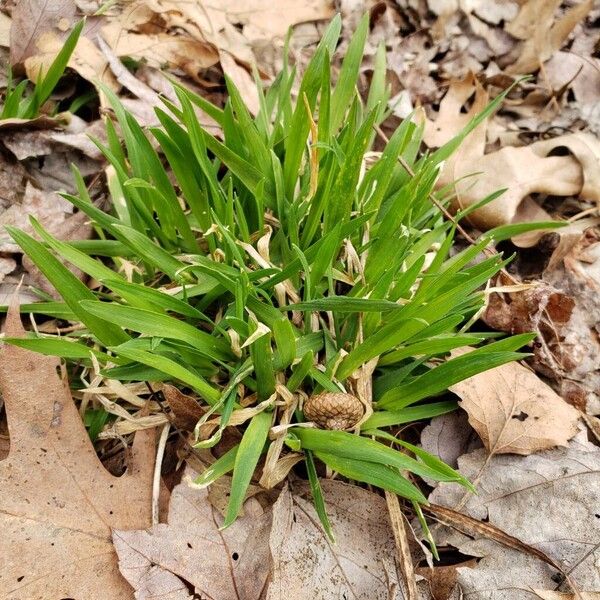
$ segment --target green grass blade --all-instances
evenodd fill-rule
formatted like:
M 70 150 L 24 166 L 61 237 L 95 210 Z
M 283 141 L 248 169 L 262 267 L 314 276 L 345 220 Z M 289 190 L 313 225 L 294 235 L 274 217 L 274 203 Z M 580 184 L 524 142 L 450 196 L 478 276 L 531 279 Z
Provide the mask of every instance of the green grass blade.
M 235 521 L 242 507 L 248 487 L 266 441 L 272 420 L 272 413 L 263 411 L 252 418 L 241 440 L 236 456 L 231 486 L 230 499 L 222 528 L 226 528 Z
M 359 71 L 362 61 L 365 43 L 369 29 L 369 14 L 365 13 L 352 36 L 344 57 L 335 89 L 331 97 L 331 123 L 330 127 L 332 131 L 336 131 L 344 119 L 348 107 L 352 98 L 355 94 Z
M 305 449 L 304 453 L 305 461 L 314 507 L 325 532 L 332 543 L 335 543 L 333 531 L 327 514 L 325 502 L 319 478 L 317 473 L 313 455 L 311 451 Z
M 194 484 L 202 488 L 207 487 L 222 476 L 225 475 L 234 469 L 235 462 L 239 448 L 239 443 L 225 453 L 204 471 L 194 480 Z
M 319 452 L 314 455 L 321 460 L 333 470 L 350 479 L 373 485 L 395 493 L 402 497 L 422 503 L 427 505 L 427 500 L 420 490 L 401 475 L 396 469 L 376 463 L 350 459 L 341 457 L 324 452 Z
M 213 336 L 175 318 L 160 313 L 138 308 L 112 303 L 85 300 L 80 304 L 85 310 L 97 317 L 109 320 L 118 326 L 148 335 L 162 338 L 179 340 L 188 344 L 203 355 L 216 360 L 227 360 L 230 356 L 229 347 L 227 343 Z
M 184 383 L 194 389 L 210 404 L 215 404 L 219 400 L 221 395 L 220 391 L 213 387 L 203 378 L 189 370 L 181 364 L 161 355 L 121 345 L 110 348 L 115 354 L 140 363 L 162 372 Z
M 116 345 L 126 341 L 130 338 L 118 326 L 114 325 L 111 318 L 104 319 L 87 311 L 79 302 L 84 301 L 96 301 L 95 295 L 79 279 L 39 242 L 24 232 L 11 227 L 6 227 L 11 236 L 36 265 L 44 275 L 56 289 L 72 311 L 90 330 L 96 337 L 106 345 Z

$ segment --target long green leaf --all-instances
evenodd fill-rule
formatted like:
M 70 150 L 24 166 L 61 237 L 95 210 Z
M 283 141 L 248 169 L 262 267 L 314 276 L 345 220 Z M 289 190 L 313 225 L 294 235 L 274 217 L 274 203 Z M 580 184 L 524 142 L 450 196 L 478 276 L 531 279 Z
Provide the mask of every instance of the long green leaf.
M 242 438 L 236 455 L 231 486 L 230 498 L 222 528 L 226 528 L 235 521 L 242 507 L 248 487 L 266 441 L 271 424 L 272 416 L 271 412 L 263 411 L 252 418 Z

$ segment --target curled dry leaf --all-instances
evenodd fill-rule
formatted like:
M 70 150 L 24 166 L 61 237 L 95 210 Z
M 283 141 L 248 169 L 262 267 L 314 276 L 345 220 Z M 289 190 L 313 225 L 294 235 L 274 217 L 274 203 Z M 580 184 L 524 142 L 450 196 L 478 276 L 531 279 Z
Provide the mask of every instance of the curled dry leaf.
M 455 469 L 459 457 L 468 452 L 481 447 L 481 443 L 468 423 L 468 415 L 462 411 L 456 411 L 433 418 L 421 433 L 421 446 L 428 452 L 437 456 Z
M 461 398 L 460 405 L 468 414 L 470 424 L 477 431 L 490 455 L 512 453 L 525 455 L 544 449 L 567 444 L 568 440 L 576 434 L 579 417 L 578 411 L 568 404 L 530 370 L 515 362 L 495 368 L 451 386 L 450 390 Z M 454 350 L 452 355 L 459 355 L 467 352 Z
M 177 427 L 185 431 L 193 431 L 197 423 L 204 413 L 197 399 L 189 395 L 184 394 L 180 390 L 173 386 L 168 384 L 164 384 L 162 390 L 164 396 L 174 415 L 173 424 Z
M 12 346 L 2 348 L 0 364 L 0 382 L 7 414 L 10 437 L 10 453 L 0 464 L 0 553 L 4 559 L 0 577 L 0 596 L 8 600 L 41 600 L 49 598 L 109 598 L 117 600 L 130 600 L 133 595 L 130 585 L 120 575 L 111 540 L 111 528 L 127 529 L 148 527 L 151 521 L 151 484 L 154 460 L 154 431 L 139 432 L 136 436 L 126 474 L 119 478 L 110 475 L 97 458 L 66 383 L 59 374 L 59 359 L 44 356 Z M 17 310 L 9 313 L 6 330 L 7 335 L 20 336 L 24 335 Z
M 556 18 L 556 12 L 560 4 L 560 0 L 531 0 L 522 5 L 520 12 L 512 23 L 507 26 L 507 31 L 514 36 L 524 40 L 519 58 L 514 64 L 507 68 L 507 72 L 513 74 L 527 74 L 538 69 L 540 65 L 549 59 L 563 44 L 576 25 L 589 13 L 593 5 L 593 0 L 586 0 L 571 7 L 563 16 Z
M 402 600 L 403 596 L 394 559 L 396 550 L 385 502 L 380 496 L 364 489 L 333 480 L 321 480 L 329 517 L 336 540 L 335 544 L 330 542 L 322 528 L 308 493 L 308 485 L 295 486 L 293 493 L 286 487 L 273 507 L 273 525 L 270 538 L 270 543 L 273 565 L 267 600 L 282 600 L 305 597 L 310 589 L 310 597 L 332 600 L 345 597 L 361 600 Z
M 500 189 L 507 189 L 502 196 L 471 213 L 468 218 L 479 229 L 485 230 L 510 223 L 539 220 L 551 220 L 550 216 L 529 199 L 531 194 L 540 193 L 561 196 L 577 195 L 600 206 L 600 140 L 590 133 L 575 133 L 537 142 L 525 147 L 507 146 L 485 155 L 487 123 L 483 122 L 469 135 L 461 146 L 446 162 L 439 181 L 440 186 L 453 185 L 456 196 L 452 207 L 457 211 L 468 207 Z M 424 140 L 431 147 L 439 147 L 461 131 L 467 123 L 485 107 L 489 96 L 471 74 L 467 79 L 452 83 L 441 102 L 435 121 L 426 120 Z M 471 95 L 474 99 L 468 110 L 463 110 Z M 555 155 L 558 149 L 566 150 L 568 155 Z
M 560 240 L 535 286 L 526 291 L 513 293 L 507 292 L 491 294 L 486 311 L 483 316 L 486 323 L 495 329 L 511 333 L 538 332 L 538 343 L 533 346 L 534 357 L 531 364 L 535 370 L 556 383 L 562 397 L 581 410 L 590 414 L 600 414 L 600 341 L 597 336 L 600 325 L 600 235 L 592 223 L 576 223 L 568 227 L 566 232 L 560 234 Z
M 206 597 L 216 600 L 231 600 L 238 598 L 257 600 L 262 597 L 269 572 L 269 555 L 268 538 L 271 521 L 271 510 L 264 511 L 257 499 L 251 498 L 244 505 L 245 514 L 224 531 L 218 530 L 224 519 L 208 501 L 208 493 L 184 482 L 176 486 L 172 492 L 169 509 L 168 524 L 158 524 L 150 529 L 137 531 L 123 531 L 117 527 L 113 534 L 114 545 L 118 555 L 121 572 L 134 588 L 136 600 L 156 600 L 167 597 L 174 600 L 186 600 L 199 597 Z M 196 475 L 188 468 L 185 480 Z
M 597 567 L 600 556 L 600 520 L 597 515 L 600 498 L 600 448 L 588 442 L 583 431 L 566 447 L 527 456 L 506 455 L 490 457 L 482 449 L 459 458 L 460 472 L 469 479 L 478 481 L 478 494 L 470 496 L 461 510 L 475 519 L 483 520 L 525 543 L 538 549 L 560 565 L 582 591 L 600 591 L 600 572 Z M 474 568 L 458 568 L 458 581 L 466 597 L 475 600 L 532 600 L 532 589 L 553 590 L 561 580 L 558 571 L 534 556 L 501 546 L 482 536 L 467 537 L 461 534 L 437 530 L 437 543 L 450 543 L 465 554 L 482 558 Z M 465 490 L 454 484 L 441 483 L 429 498 L 432 502 L 450 507 L 458 506 Z

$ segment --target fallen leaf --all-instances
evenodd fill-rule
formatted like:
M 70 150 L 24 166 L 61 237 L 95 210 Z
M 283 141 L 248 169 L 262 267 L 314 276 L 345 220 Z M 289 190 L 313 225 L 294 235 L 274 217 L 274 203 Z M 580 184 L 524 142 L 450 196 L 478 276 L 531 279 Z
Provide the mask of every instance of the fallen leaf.
M 597 334 L 600 321 L 600 233 L 592 222 L 582 223 L 580 228 L 576 222 L 569 226 L 559 242 L 536 270 L 535 276 L 538 280 L 532 288 L 519 292 L 491 293 L 483 319 L 491 328 L 512 333 L 536 331 L 539 343 L 533 345 L 533 359 L 529 362 L 537 372 L 552 381 L 562 397 L 582 411 L 592 415 L 600 414 L 600 341 Z M 536 246 L 534 257 L 539 257 L 543 252 Z M 530 259 L 523 268 L 531 268 Z M 520 277 L 532 278 L 528 273 Z
M 426 121 L 425 130 L 423 140 L 430 147 L 439 147 L 451 139 L 467 126 L 473 117 L 485 107 L 489 99 L 488 95 L 472 74 L 462 80 L 453 82 L 441 101 L 439 110 L 434 121 Z M 465 104 L 475 93 L 474 103 L 468 111 L 462 111 Z
M 208 501 L 208 491 L 183 482 L 173 489 L 169 509 L 168 524 L 158 524 L 150 529 L 137 531 L 123 531 L 117 527 L 113 534 L 113 542 L 119 558 L 119 569 L 135 590 L 137 600 L 146 600 L 163 598 L 190 599 L 202 596 L 217 600 L 243 599 L 252 600 L 261 598 L 269 572 L 269 559 L 268 538 L 271 521 L 271 511 L 265 511 L 255 499 L 251 498 L 244 504 L 245 514 L 223 532 L 219 530 L 224 519 Z M 185 479 L 196 476 L 188 467 Z
M 10 47 L 10 59 L 13 66 L 24 63 L 26 59 L 38 53 L 37 43 L 41 34 L 52 29 L 60 30 L 65 20 L 68 24 L 74 19 L 76 8 L 74 2 L 62 0 L 25 0 L 18 2 L 12 12 L 12 17 Z
M 396 550 L 385 501 L 373 492 L 333 480 L 321 480 L 329 517 L 336 540 L 335 544 L 331 543 L 322 528 L 308 493 L 308 485 L 295 486 L 293 493 L 286 487 L 273 507 L 273 525 L 270 538 L 270 543 L 273 565 L 267 600 L 280 600 L 305 597 L 310 589 L 310 597 L 331 600 L 344 597 L 369 600 L 404 598 L 401 590 L 394 558 Z
M 0 120 L 0 130 L 10 130 L 17 129 L 21 130 L 28 129 L 52 129 L 56 127 L 60 124 L 60 120 L 44 115 L 33 119 L 9 118 Z
M 421 433 L 421 446 L 428 452 L 437 456 L 452 467 L 456 468 L 458 458 L 464 454 L 477 448 L 481 447 L 481 443 L 468 422 L 468 415 L 463 411 L 453 411 L 453 412 L 433 418 Z
M 186 431 L 193 431 L 197 423 L 204 413 L 197 399 L 189 395 L 184 394 L 177 388 L 166 383 L 161 389 L 166 401 L 173 412 L 174 416 L 173 422 L 175 426 Z
M 0 596 L 9 600 L 26 600 L 54 598 L 93 598 L 130 599 L 134 596 L 129 585 L 120 575 L 111 540 L 111 529 L 145 528 L 151 523 L 151 486 L 154 458 L 154 430 L 136 434 L 126 474 L 119 478 L 111 476 L 98 460 L 65 381 L 60 377 L 60 361 L 12 346 L 4 346 L 0 363 L 0 383 L 7 413 L 10 436 L 9 456 L 0 463 L 0 520 L 3 533 L 0 542 L 3 565 L 0 581 Z M 12 309 L 7 320 L 6 333 L 13 336 L 24 336 L 18 312 Z
M 530 209 L 523 210 L 523 202 L 532 194 L 547 194 L 559 196 L 579 195 L 596 203 L 600 203 L 600 141 L 590 134 L 578 133 L 541 141 L 522 147 L 507 146 L 489 154 L 477 156 L 479 150 L 483 151 L 480 140 L 473 141 L 474 132 L 467 139 L 464 149 L 457 152 L 454 159 L 450 159 L 445 166 L 439 181 L 440 186 L 453 184 L 456 194 L 453 204 L 453 210 L 464 209 L 499 189 L 507 189 L 502 196 L 471 213 L 467 219 L 479 229 L 486 230 L 497 226 L 528 220 L 550 220 L 551 216 L 538 208 L 537 213 L 532 214 Z M 560 147 L 569 149 L 573 155 L 558 156 L 549 154 Z M 468 149 L 474 144 L 480 150 Z
M 4 257 L 0 257 L 0 283 L 2 283 L 6 276 L 14 272 L 17 268 L 17 263 L 11 258 Z
M 56 231 L 58 227 L 72 212 L 72 205 L 55 193 L 41 190 L 34 187 L 31 183 L 27 182 L 24 195 L 20 202 L 12 205 L 0 215 L 0 226 L 2 230 L 0 237 L 0 252 L 20 252 L 19 246 L 14 243 L 4 227 L 8 225 L 32 232 L 32 228 L 29 222 L 29 216 L 33 215 L 47 228 L 51 231 Z
M 593 0 L 586 0 L 573 6 L 561 17 L 555 20 L 555 11 L 560 4 L 560 0 L 531 0 L 522 6 L 520 13 L 517 17 L 518 25 L 513 22 L 512 26 L 507 26 L 507 31 L 516 37 L 521 37 L 524 41 L 519 59 L 505 71 L 510 74 L 527 74 L 538 69 L 540 65 L 549 59 L 563 44 L 573 29 L 590 11 L 593 5 Z M 527 24 L 523 25 L 521 17 L 525 12 L 527 16 Z
M 0 212 L 6 209 L 20 200 L 25 191 L 25 187 L 27 179 L 27 172 L 23 166 L 15 160 L 5 156 L 4 153 L 0 152 Z
M 10 47 L 10 30 L 12 23 L 12 19 L 3 13 L 0 12 L 0 46 L 5 47 Z
M 566 593 L 548 590 L 543 590 L 535 589 L 534 592 L 537 596 L 543 600 L 600 600 L 600 592 L 582 592 L 578 597 L 573 593 Z
M 40 73 L 45 72 L 61 49 L 65 40 L 73 26 L 81 16 L 78 8 L 73 0 L 27 0 L 18 3 L 12 15 L 10 57 L 12 66 L 24 66 L 27 77 L 32 81 L 36 81 Z M 83 77 L 91 81 L 99 79 L 105 83 L 114 87 L 114 82 L 106 73 L 104 57 L 92 40 L 97 35 L 99 26 L 104 21 L 98 17 L 88 17 L 81 35 L 67 66 L 74 69 Z
M 586 433 L 582 432 L 566 447 L 527 456 L 505 455 L 489 458 L 485 450 L 479 450 L 459 458 L 459 472 L 472 480 L 477 479 L 478 495 L 470 495 L 461 510 L 472 517 L 488 522 L 510 535 L 540 550 L 562 566 L 581 590 L 600 591 L 600 572 L 597 567 L 600 556 L 600 520 L 596 515 L 600 501 L 600 449 L 586 440 Z M 475 600 L 531 600 L 533 589 L 554 589 L 559 581 L 556 570 L 532 556 L 501 546 L 481 536 L 471 539 L 463 534 L 437 531 L 437 541 L 451 544 L 467 555 L 481 557 L 475 568 L 458 568 L 458 580 L 466 597 Z M 450 507 L 458 506 L 465 491 L 456 485 L 442 483 L 430 496 L 432 502 Z
M 187 75 L 196 80 L 199 78 L 199 72 L 215 64 L 218 60 L 218 55 L 212 44 L 203 39 L 195 39 L 189 36 L 183 35 L 174 36 L 161 31 L 154 33 L 137 33 L 137 28 L 152 20 L 154 13 L 146 7 L 144 2 L 134 2 L 126 6 L 127 16 L 131 16 L 131 20 L 114 19 L 101 27 L 102 36 L 115 55 L 119 57 L 127 56 L 137 60 L 143 60 L 152 67 L 159 68 L 165 65 L 182 69 Z
M 477 431 L 490 455 L 512 453 L 525 455 L 544 449 L 567 444 L 568 440 L 576 434 L 579 417 L 578 411 L 568 404 L 530 370 L 516 362 L 497 367 L 453 385 L 449 389 L 461 398 L 460 406 L 467 412 L 471 426 Z M 467 352 L 454 350 L 452 355 L 461 355 Z

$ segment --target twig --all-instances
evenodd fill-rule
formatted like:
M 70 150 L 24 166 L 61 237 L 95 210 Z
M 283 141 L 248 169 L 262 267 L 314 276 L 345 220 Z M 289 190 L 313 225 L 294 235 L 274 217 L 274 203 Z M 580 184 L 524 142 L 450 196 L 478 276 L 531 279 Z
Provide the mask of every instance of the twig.
M 400 567 L 404 580 L 407 596 L 407 600 L 418 600 L 419 596 L 416 583 L 414 567 L 410 550 L 402 513 L 397 495 L 386 490 L 385 496 L 399 559 Z

